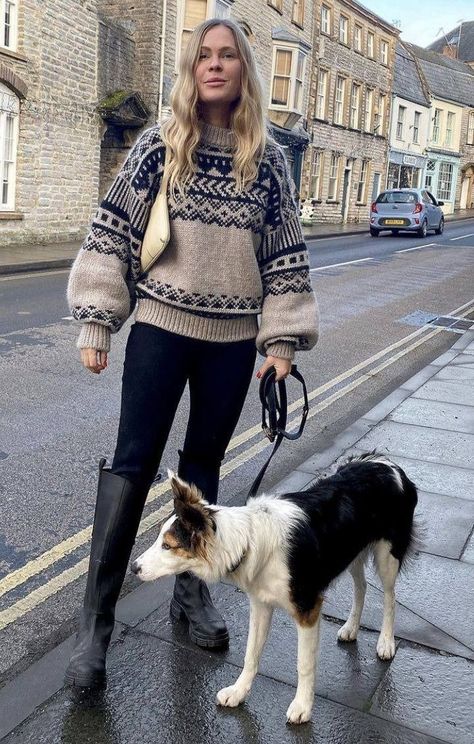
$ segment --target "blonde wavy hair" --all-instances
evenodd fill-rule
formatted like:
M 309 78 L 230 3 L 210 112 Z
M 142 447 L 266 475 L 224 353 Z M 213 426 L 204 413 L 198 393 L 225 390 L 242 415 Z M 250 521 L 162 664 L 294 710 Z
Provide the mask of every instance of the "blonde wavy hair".
M 260 160 L 268 137 L 263 105 L 263 90 L 252 49 L 245 35 L 236 23 L 226 19 L 213 18 L 202 22 L 192 33 L 185 51 L 181 56 L 178 77 L 172 89 L 170 99 L 172 115 L 162 126 L 162 137 L 168 148 L 169 158 L 167 169 L 171 194 L 175 197 L 177 192 L 184 194 L 196 171 L 195 152 L 200 139 L 200 125 L 198 92 L 195 80 L 195 69 L 198 62 L 204 37 L 211 28 L 221 25 L 226 27 L 232 32 L 241 64 L 241 87 L 240 96 L 235 103 L 231 112 L 230 127 L 235 135 L 235 147 L 233 155 L 233 164 L 238 191 L 243 190 L 256 179 Z

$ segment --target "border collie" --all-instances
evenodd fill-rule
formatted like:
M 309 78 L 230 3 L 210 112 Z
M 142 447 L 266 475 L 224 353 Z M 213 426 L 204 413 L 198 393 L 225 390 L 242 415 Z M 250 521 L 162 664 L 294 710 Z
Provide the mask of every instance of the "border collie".
M 395 655 L 394 622 L 396 577 L 413 539 L 413 515 L 417 500 L 417 490 L 402 469 L 378 453 L 367 453 L 344 464 L 331 476 L 321 479 L 307 491 L 277 495 L 263 495 L 250 499 L 244 507 L 208 505 L 195 485 L 189 485 L 170 473 L 175 513 L 162 525 L 157 541 L 132 564 L 132 571 L 145 581 L 190 570 L 208 582 L 231 581 L 250 596 L 249 632 L 243 670 L 234 684 L 218 691 L 217 704 L 233 707 L 239 705 L 249 693 L 269 630 L 274 607 L 281 607 L 295 620 L 298 636 L 297 672 L 298 680 L 296 694 L 287 711 L 287 722 L 297 724 L 309 721 L 312 712 L 321 611 L 324 590 L 347 567 L 353 577 L 354 591 L 352 607 L 348 618 L 337 634 L 339 641 L 354 641 L 357 637 L 366 590 L 364 564 L 369 553 L 373 554 L 376 568 L 384 589 L 383 621 L 377 644 L 377 654 L 382 659 L 389 660 Z

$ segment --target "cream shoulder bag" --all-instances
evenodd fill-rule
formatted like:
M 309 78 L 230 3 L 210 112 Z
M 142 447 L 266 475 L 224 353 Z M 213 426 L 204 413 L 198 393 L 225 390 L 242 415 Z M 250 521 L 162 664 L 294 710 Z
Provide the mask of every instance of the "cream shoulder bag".
M 148 222 L 144 236 L 141 248 L 140 260 L 142 273 L 147 272 L 163 252 L 170 239 L 170 227 L 167 194 L 168 178 L 163 175 L 158 194 L 151 208 Z M 165 174 L 168 161 L 168 150 L 166 150 L 164 169 Z

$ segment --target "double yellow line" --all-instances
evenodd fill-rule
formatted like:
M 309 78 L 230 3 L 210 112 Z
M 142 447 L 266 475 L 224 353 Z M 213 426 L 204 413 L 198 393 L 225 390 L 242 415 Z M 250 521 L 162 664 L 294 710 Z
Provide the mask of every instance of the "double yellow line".
M 336 391 L 311 408 L 308 417 L 309 419 L 372 378 L 377 374 L 443 331 L 443 327 L 430 330 L 431 326 L 425 325 L 312 391 L 307 395 L 310 401 L 322 396 L 331 389 L 338 387 Z M 12 591 L 90 541 L 93 526 L 89 526 L 63 541 L 0 580 L 0 597 Z M 27 595 L 0 612 L 0 630 L 5 628 L 41 604 L 49 598 L 86 573 L 89 559 L 86 557 L 32 591 Z M 221 480 L 268 447 L 268 440 L 261 440 L 237 455 L 223 465 L 221 469 Z M 152 528 L 171 513 L 173 502 L 169 501 L 142 519 L 138 534 L 143 534 Z M 259 423 L 236 436 L 230 442 L 227 453 L 246 443 L 262 431 Z M 152 503 L 169 491 L 169 479 L 151 488 L 146 503 Z M 474 310 L 474 299 L 448 314 L 465 317 Z M 290 414 L 301 407 L 303 402 L 302 397 L 289 406 L 288 410 Z M 298 421 L 294 420 L 288 424 L 290 429 L 297 425 Z M 355 379 L 339 387 L 343 383 L 361 372 Z

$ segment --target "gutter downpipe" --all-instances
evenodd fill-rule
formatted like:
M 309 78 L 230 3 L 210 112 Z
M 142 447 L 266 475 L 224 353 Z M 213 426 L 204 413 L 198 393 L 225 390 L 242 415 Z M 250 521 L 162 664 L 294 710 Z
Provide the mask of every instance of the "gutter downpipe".
M 161 42 L 160 61 L 160 70 L 159 89 L 157 113 L 157 122 L 161 123 L 163 100 L 164 72 L 165 48 L 166 20 L 167 22 L 167 6 L 168 0 L 163 0 L 162 21 L 162 25 L 160 41 Z

